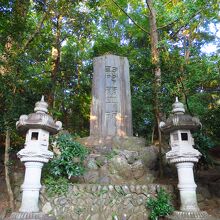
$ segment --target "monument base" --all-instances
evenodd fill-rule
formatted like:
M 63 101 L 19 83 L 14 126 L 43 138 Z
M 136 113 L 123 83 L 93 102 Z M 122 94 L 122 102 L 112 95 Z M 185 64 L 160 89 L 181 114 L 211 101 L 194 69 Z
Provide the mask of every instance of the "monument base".
M 166 217 L 167 220 L 218 220 L 217 218 L 210 216 L 207 212 L 203 211 L 189 212 L 191 211 L 186 212 L 188 211 L 174 211 L 174 213 L 170 216 Z
M 140 150 L 144 148 L 145 146 L 145 140 L 144 138 L 129 136 L 123 136 L 125 137 L 117 136 L 102 137 L 94 136 L 88 136 L 90 137 L 79 138 L 77 141 L 86 146 L 93 149 L 97 147 L 101 147 L 105 148 L 106 147 L 114 149 L 135 150 Z
M 154 146 L 145 147 L 145 139 L 136 137 L 118 137 L 120 136 L 110 137 L 101 138 L 99 137 L 91 136 L 87 137 L 76 140 L 90 149 L 90 153 L 85 162 L 86 169 L 87 171 L 80 180 L 75 181 L 79 183 L 83 183 L 116 184 L 147 184 L 152 183 L 157 175 L 158 153 L 158 148 Z
M 51 216 L 45 215 L 45 214 L 41 212 L 37 213 L 19 212 L 13 212 L 10 217 L 5 220 L 56 220 L 56 218 Z

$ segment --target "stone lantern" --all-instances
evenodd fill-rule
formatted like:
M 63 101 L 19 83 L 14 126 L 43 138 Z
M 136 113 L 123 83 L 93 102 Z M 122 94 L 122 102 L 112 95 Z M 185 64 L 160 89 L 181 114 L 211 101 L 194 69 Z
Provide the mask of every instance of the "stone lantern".
M 201 124 L 198 118 L 185 114 L 185 109 L 183 104 L 176 99 L 176 101 L 173 105 L 172 115 L 164 122 L 160 122 L 160 128 L 163 133 L 170 135 L 170 142 L 171 150 L 166 153 L 166 158 L 170 163 L 174 163 L 176 165 L 178 174 L 178 181 L 179 179 L 178 187 L 180 194 L 180 198 L 181 202 L 180 211 L 175 211 L 173 215 L 168 218 L 171 219 L 213 219 L 205 212 L 200 210 L 197 203 L 196 190 L 196 185 L 194 179 L 193 169 L 194 163 L 198 162 L 201 155 L 199 151 L 193 148 L 194 142 L 191 132 L 201 128 Z
M 36 214 L 40 212 L 39 211 L 38 203 L 39 197 L 39 193 L 41 186 L 40 180 L 42 168 L 44 163 L 46 163 L 53 157 L 53 153 L 48 150 L 49 140 L 49 135 L 58 133 L 62 126 L 62 123 L 59 121 L 55 122 L 51 116 L 47 114 L 48 112 L 48 104 L 44 100 L 43 95 L 41 100 L 35 104 L 34 113 L 27 115 L 21 115 L 19 120 L 16 124 L 16 127 L 20 133 L 26 134 L 26 138 L 24 146 L 24 149 L 20 150 L 17 154 L 21 161 L 24 162 L 25 168 L 25 176 L 24 181 L 21 187 L 22 191 L 22 201 L 21 206 L 18 213 L 12 213 L 11 219 L 35 219 L 35 217 L 38 219 L 47 219 L 41 214 Z

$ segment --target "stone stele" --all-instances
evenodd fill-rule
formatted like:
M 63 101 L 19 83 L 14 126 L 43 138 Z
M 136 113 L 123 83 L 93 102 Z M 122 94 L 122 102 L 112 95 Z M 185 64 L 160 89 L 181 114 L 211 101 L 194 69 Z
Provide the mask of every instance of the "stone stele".
M 151 183 L 155 172 L 151 169 L 154 163 L 157 159 L 157 150 L 150 147 L 145 149 L 145 138 L 133 137 L 132 120 L 130 83 L 129 72 L 129 64 L 127 58 L 109 54 L 94 58 L 93 66 L 94 70 L 92 88 L 92 100 L 90 116 L 90 136 L 78 139 L 76 140 L 90 149 L 90 154 L 87 158 L 86 167 L 87 167 L 87 171 L 82 179 L 76 181 L 87 183 L 114 184 L 123 184 L 128 183 L 142 184 Z
M 129 69 L 129 64 L 127 58 L 114 55 L 104 55 L 99 57 L 94 58 L 94 73 L 93 78 L 92 97 L 92 101 L 90 119 L 90 136 L 101 137 L 101 138 L 117 136 L 123 137 L 126 136 L 133 136 L 132 125 L 131 100 L 130 86 Z

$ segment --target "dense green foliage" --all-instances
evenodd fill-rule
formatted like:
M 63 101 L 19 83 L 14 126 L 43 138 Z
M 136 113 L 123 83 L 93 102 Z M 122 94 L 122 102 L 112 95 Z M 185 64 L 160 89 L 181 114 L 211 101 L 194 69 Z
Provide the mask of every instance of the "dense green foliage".
M 153 71 L 154 67 L 151 62 L 151 46 L 149 32 L 149 11 L 144 1 L 122 0 L 90 0 L 86 1 L 58 0 L 32 1 L 4 0 L 0 3 L 0 102 L 0 142 L 3 143 L 5 130 L 9 129 L 15 132 L 15 123 L 21 114 L 27 114 L 33 111 L 34 104 L 44 94 L 50 106 L 50 111 L 55 118 L 63 121 L 64 129 L 86 136 L 89 132 L 89 116 L 91 97 L 92 59 L 96 56 L 111 53 L 128 57 L 130 64 L 130 69 L 134 134 L 151 140 L 152 134 L 155 124 L 153 86 L 154 80 Z M 219 4 L 217 0 L 206 1 L 202 0 L 171 1 L 163 0 L 154 0 L 159 38 L 159 44 L 161 75 L 160 107 L 165 115 L 169 114 L 175 95 L 179 97 L 186 106 L 189 113 L 199 116 L 203 124 L 204 134 L 212 139 L 215 145 L 219 145 L 219 120 L 220 116 L 219 87 L 220 62 L 217 51 L 208 55 L 200 50 L 211 42 L 219 45 L 219 38 L 215 35 L 215 31 L 210 31 L 210 26 L 216 30 L 219 23 Z
M 83 175 L 85 171 L 84 160 L 88 154 L 88 150 L 84 146 L 74 140 L 76 138 L 69 134 L 59 134 L 52 138 L 51 137 L 52 149 L 54 153 L 54 157 L 45 165 L 43 173 L 43 183 L 45 184 L 47 192 L 49 196 L 60 195 L 67 193 L 68 189 L 68 185 L 70 182 L 71 177 L 77 177 Z
M 65 195 L 67 193 L 68 189 L 69 183 L 68 179 L 67 179 L 63 177 L 59 177 L 55 178 L 51 176 L 48 176 L 43 179 L 43 183 L 45 184 L 46 188 L 46 190 L 49 196 Z
M 208 150 L 214 147 L 214 143 L 210 137 L 209 137 L 201 131 L 202 132 L 197 132 L 193 135 L 195 143 L 195 148 L 199 150 L 199 151 L 202 155 L 202 157 L 199 161 L 199 165 L 202 164 L 200 165 L 208 164 L 212 164 L 212 161 L 208 153 Z
M 146 207 L 150 209 L 151 211 L 150 216 L 149 216 L 151 220 L 157 220 L 159 216 L 160 217 L 164 217 L 170 214 L 174 211 L 174 208 L 171 203 L 171 199 L 169 194 L 162 188 L 160 188 L 155 198 L 152 197 L 148 198 L 146 205 Z
M 78 176 L 82 175 L 85 171 L 85 168 L 83 162 L 88 153 L 88 150 L 83 146 L 80 143 L 76 142 L 70 134 L 61 134 L 53 138 L 52 142 L 54 154 L 55 154 L 52 160 L 50 160 L 47 166 L 48 170 L 49 170 L 50 174 L 56 177 L 62 176 L 67 178 L 69 179 L 73 176 Z

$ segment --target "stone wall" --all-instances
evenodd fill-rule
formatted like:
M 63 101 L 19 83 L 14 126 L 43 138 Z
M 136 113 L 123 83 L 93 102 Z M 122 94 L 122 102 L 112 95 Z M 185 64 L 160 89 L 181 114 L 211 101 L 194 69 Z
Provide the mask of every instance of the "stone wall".
M 165 185 L 161 186 L 155 184 L 141 185 L 109 185 L 87 184 L 74 184 L 69 187 L 69 190 L 66 196 L 54 197 L 49 198 L 44 191 L 41 195 L 42 211 L 47 214 L 51 214 L 59 220 L 112 220 L 114 216 L 118 217 L 114 219 L 122 219 L 126 216 L 125 220 L 140 220 L 147 219 L 150 211 L 145 208 L 146 201 L 149 196 L 155 195 L 159 187 L 163 187 L 165 189 L 169 192 L 173 193 L 173 187 Z

